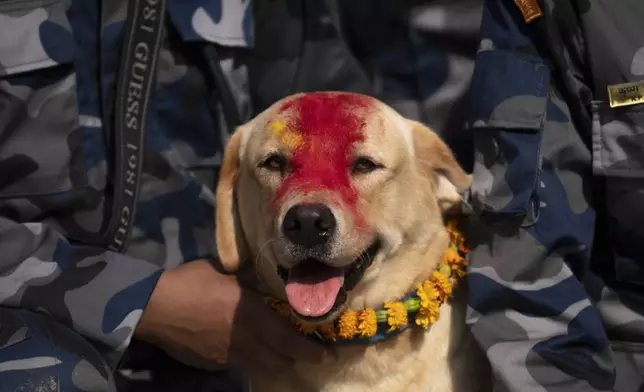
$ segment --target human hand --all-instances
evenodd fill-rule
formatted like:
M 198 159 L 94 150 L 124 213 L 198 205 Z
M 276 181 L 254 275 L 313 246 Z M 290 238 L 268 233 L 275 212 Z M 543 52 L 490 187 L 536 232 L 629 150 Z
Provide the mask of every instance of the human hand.
M 219 369 L 230 366 L 269 372 L 278 372 L 288 368 L 296 361 L 319 363 L 327 360 L 330 353 L 321 345 L 307 339 L 295 331 L 289 323 L 266 305 L 258 295 L 240 286 L 235 277 L 221 274 L 206 260 L 197 260 L 163 273 L 152 295 L 135 332 L 136 337 L 156 345 L 178 360 L 188 365 L 209 370 Z

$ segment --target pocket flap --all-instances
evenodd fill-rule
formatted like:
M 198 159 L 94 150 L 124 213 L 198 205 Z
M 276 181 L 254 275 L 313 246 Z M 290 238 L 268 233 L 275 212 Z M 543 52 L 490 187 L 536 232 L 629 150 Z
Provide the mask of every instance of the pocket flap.
M 501 128 L 511 130 L 537 131 L 543 127 L 546 110 L 550 73 L 548 66 L 540 59 L 514 52 L 493 50 L 480 52 L 477 57 L 476 66 L 471 85 L 472 101 L 470 122 L 473 128 Z
M 541 59 L 517 52 L 500 50 L 491 50 L 478 53 L 470 94 L 470 114 L 468 118 L 470 127 L 474 131 L 473 136 L 475 152 L 473 179 L 470 191 L 470 202 L 476 213 L 500 213 L 523 217 L 527 225 L 533 223 L 537 214 L 536 191 L 539 181 L 541 162 L 540 151 L 543 127 L 546 119 L 550 73 L 549 68 Z
M 46 68 L 60 64 L 72 62 L 76 57 L 77 52 L 76 45 L 66 13 L 69 5 L 69 1 L 59 0 L 57 1 L 18 1 L 0 2 L 0 77 Z

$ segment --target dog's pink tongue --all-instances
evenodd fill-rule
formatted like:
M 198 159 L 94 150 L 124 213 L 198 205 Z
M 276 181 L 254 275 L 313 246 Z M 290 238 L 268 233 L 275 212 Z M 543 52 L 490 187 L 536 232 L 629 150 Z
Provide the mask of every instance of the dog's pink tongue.
M 313 317 L 323 316 L 331 310 L 335 302 L 337 296 L 344 282 L 344 271 L 340 268 L 334 268 L 318 262 L 307 261 L 301 263 L 290 270 L 286 285 L 286 293 L 291 307 L 298 313 L 304 316 Z

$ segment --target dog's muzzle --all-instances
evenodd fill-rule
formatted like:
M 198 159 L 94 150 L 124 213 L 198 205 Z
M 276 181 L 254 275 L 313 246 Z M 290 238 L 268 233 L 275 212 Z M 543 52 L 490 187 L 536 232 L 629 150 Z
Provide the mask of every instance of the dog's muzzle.
M 349 291 L 353 289 L 361 280 L 365 272 L 373 262 L 374 258 L 381 246 L 380 240 L 375 240 L 370 247 L 363 252 L 354 262 L 347 266 L 338 268 L 330 266 L 321 261 L 314 258 L 305 258 L 290 268 L 278 266 L 276 271 L 286 284 L 286 291 L 289 303 L 296 316 L 307 323 L 318 323 L 326 321 L 338 311 L 346 303 Z

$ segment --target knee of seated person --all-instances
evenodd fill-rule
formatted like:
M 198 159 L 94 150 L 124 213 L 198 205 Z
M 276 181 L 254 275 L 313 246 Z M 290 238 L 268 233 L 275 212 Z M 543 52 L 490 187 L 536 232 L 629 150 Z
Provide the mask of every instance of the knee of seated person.
M 112 372 L 96 349 L 76 332 L 45 315 L 25 310 L 0 307 L 0 391 L 58 391 L 62 392 L 99 391 L 116 391 Z

